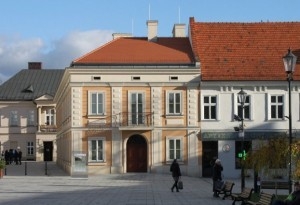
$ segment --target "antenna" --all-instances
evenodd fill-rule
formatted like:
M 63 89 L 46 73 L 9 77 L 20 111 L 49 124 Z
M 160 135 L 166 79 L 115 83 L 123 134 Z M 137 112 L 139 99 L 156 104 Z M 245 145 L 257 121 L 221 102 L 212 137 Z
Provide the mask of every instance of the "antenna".
M 150 4 L 149 2 L 148 14 L 149 16 L 148 17 L 149 19 L 147 20 L 150 20 Z
M 134 29 L 134 20 L 132 18 L 132 36 L 135 36 L 133 35 Z
M 178 7 L 179 11 L 178 10 L 179 13 L 179 24 L 180 22 L 180 6 Z

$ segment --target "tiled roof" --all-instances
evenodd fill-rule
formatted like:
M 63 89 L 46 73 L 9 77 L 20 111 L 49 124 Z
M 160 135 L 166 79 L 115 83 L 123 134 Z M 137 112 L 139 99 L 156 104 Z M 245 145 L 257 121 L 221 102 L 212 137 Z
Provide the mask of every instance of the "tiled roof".
M 29 69 L 24 69 L 19 72 L 7 81 L 0 86 L 0 100 L 6 101 L 13 100 L 17 100 L 24 101 L 33 100 L 37 98 L 47 94 L 51 96 L 54 96 L 56 92 L 64 72 L 64 69 L 47 69 L 43 70 Z
M 286 55 L 289 48 L 298 58 L 296 69 L 294 76 L 294 80 L 300 80 L 300 22 L 270 22 L 248 23 L 211 23 L 195 22 L 193 16 L 190 20 L 190 29 L 192 41 L 192 46 L 194 50 L 196 58 L 201 64 L 201 70 L 202 80 L 206 81 L 221 80 L 229 81 L 240 80 L 286 80 L 286 76 L 282 59 L 283 56 Z
M 132 38 L 118 38 L 81 57 L 77 59 L 72 62 L 73 65 L 88 64 L 103 65 L 108 64 L 123 65 L 127 64 L 136 65 L 152 65 L 154 64 L 158 65 L 160 64 L 164 65 L 185 64 L 189 64 L 194 63 L 193 53 L 190 44 L 189 39 L 185 37 L 179 38 L 157 38 L 157 41 L 155 42 L 148 41 L 147 38 Z

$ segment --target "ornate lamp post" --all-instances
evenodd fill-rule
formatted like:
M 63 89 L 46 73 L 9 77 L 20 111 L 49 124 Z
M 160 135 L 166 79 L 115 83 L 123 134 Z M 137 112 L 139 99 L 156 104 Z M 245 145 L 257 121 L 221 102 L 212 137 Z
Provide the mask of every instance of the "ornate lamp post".
M 244 145 L 244 107 L 245 109 L 244 105 L 246 101 L 247 93 L 243 91 L 242 87 L 241 90 L 238 94 L 238 102 L 240 103 L 241 107 L 241 116 L 234 115 L 234 119 L 238 121 L 241 121 L 241 125 L 238 127 L 234 127 L 234 130 L 239 132 L 239 137 L 243 138 L 242 139 L 242 143 L 241 148 L 242 155 L 240 159 L 241 159 L 241 189 L 243 190 L 245 187 L 245 175 L 244 164 L 243 160 L 245 160 Z
M 283 61 L 285 69 L 285 71 L 287 75 L 288 86 L 289 100 L 289 116 L 287 117 L 289 121 L 289 176 L 288 174 L 289 180 L 289 193 L 293 192 L 292 191 L 292 182 L 291 178 L 292 174 L 292 146 L 291 148 L 292 140 L 292 124 L 291 105 L 291 82 L 293 79 L 293 74 L 295 70 L 296 60 L 297 62 L 297 57 L 292 53 L 290 49 L 288 49 L 288 53 L 283 57 Z

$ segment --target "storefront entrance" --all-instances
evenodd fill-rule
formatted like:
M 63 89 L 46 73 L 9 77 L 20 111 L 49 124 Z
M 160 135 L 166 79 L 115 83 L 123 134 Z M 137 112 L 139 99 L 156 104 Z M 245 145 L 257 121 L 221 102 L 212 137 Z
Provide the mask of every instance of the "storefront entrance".
M 203 150 L 203 156 L 202 160 L 203 164 L 203 177 L 212 177 L 213 166 L 215 161 L 218 157 L 218 141 L 204 141 L 202 142 Z
M 147 172 L 147 143 L 145 139 L 142 136 L 138 135 L 134 135 L 130 137 L 127 142 L 127 172 Z

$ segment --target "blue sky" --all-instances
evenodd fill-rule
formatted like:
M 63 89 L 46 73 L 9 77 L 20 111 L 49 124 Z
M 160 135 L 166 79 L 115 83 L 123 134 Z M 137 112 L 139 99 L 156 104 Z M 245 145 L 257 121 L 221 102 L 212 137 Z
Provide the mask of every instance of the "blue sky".
M 158 36 L 171 36 L 174 23 L 184 23 L 188 26 L 189 17 L 195 17 L 196 22 L 236 22 L 285 21 L 300 21 L 300 0 L 182 0 L 116 0 L 112 1 L 106 0 L 12 0 L 0 0 L 1 5 L 0 32 L 0 84 L 22 69 L 26 69 L 28 61 L 42 61 L 44 69 L 51 68 L 63 69 L 69 65 L 71 61 L 113 39 L 111 33 L 131 33 L 135 36 L 147 36 L 146 20 L 158 20 Z

